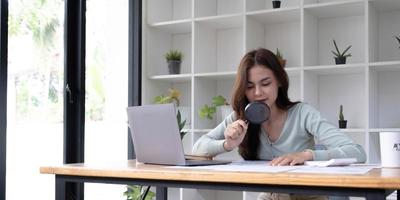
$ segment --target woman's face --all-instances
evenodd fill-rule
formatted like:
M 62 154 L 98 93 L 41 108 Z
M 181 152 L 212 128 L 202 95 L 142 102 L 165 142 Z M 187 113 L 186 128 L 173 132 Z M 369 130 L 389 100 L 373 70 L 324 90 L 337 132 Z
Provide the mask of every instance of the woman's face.
M 247 99 L 251 102 L 257 101 L 265 103 L 270 107 L 275 106 L 275 101 L 277 97 L 279 84 L 271 70 L 265 66 L 255 65 L 248 71 L 248 75 L 247 79 L 248 79 L 246 91 L 246 95 Z

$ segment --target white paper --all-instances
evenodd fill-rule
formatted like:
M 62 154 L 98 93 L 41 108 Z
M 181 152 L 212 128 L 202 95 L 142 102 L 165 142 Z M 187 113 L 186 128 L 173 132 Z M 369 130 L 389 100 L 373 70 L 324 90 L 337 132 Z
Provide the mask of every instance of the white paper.
M 248 172 L 260 172 L 275 173 L 282 172 L 305 173 L 310 173 L 333 174 L 365 174 L 370 170 L 379 166 L 374 165 L 370 165 L 358 164 L 348 166 L 332 167 L 322 167 L 302 165 L 290 166 L 271 166 L 269 161 L 235 161 L 229 164 L 219 165 L 195 166 L 170 166 L 166 168 L 203 169 L 208 170 L 225 171 Z
M 370 170 L 376 167 L 377 166 L 351 166 L 331 167 L 320 167 L 308 166 L 304 166 L 304 167 L 296 169 L 289 171 L 292 173 L 314 173 L 333 174 L 364 174 L 368 172 Z
M 324 167 L 337 166 L 347 166 L 351 164 L 353 164 L 357 162 L 357 159 L 355 158 L 340 158 L 336 159 L 331 159 L 327 161 L 307 161 L 303 164 L 310 166 Z

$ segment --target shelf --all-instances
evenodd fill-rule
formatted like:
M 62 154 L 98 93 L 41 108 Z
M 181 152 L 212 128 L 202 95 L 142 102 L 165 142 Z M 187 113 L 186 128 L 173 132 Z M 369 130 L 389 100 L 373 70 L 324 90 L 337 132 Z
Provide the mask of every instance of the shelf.
M 344 129 L 340 129 L 342 132 L 352 134 L 352 133 L 357 134 L 361 134 L 366 132 L 366 129 L 351 128 L 348 128 Z
M 350 1 L 333 2 L 325 3 L 321 3 L 309 5 L 305 5 L 304 7 L 305 11 L 309 13 L 318 18 L 332 18 L 341 17 L 356 16 L 363 15 L 365 10 L 364 5 L 365 0 L 357 0 L 353 1 L 349 0 Z
M 259 22 L 264 24 L 283 23 L 291 22 L 300 21 L 300 16 L 301 10 L 298 8 L 281 8 L 283 9 L 275 10 L 269 10 L 257 11 L 249 12 L 248 11 L 247 16 Z
M 227 15 L 217 16 L 207 17 L 197 18 L 196 17 L 195 22 L 201 23 L 207 26 L 211 27 L 215 29 L 225 29 L 242 27 L 243 25 L 243 16 L 240 14 L 235 14 L 231 15 Z
M 221 72 L 203 73 L 198 73 L 194 75 L 197 78 L 205 78 L 213 80 L 234 80 L 236 77 L 236 71 L 229 71 L 227 72 Z
M 400 128 L 373 128 L 368 130 L 370 131 L 368 132 L 372 133 L 387 132 L 400 132 Z
M 284 10 L 288 8 L 290 9 L 293 8 L 299 8 L 300 6 L 301 1 L 297 0 L 292 1 L 294 0 L 289 1 L 285 0 L 286 1 L 281 1 L 281 7 L 276 9 L 275 10 L 272 6 L 272 1 L 260 0 L 246 0 L 246 11 L 249 12 L 263 10 L 270 10 L 279 11 Z
M 346 64 L 344 65 L 334 65 L 314 66 L 310 66 L 304 67 L 305 72 L 312 72 L 316 74 L 322 75 L 335 74 L 345 74 L 364 73 L 365 71 L 366 64 Z
M 149 77 L 149 79 L 153 80 L 169 82 L 190 82 L 191 80 L 191 74 L 177 74 L 175 75 L 158 75 Z
M 371 70 L 378 71 L 400 71 L 400 61 L 389 61 L 385 62 L 378 62 L 370 63 L 369 65 Z
M 302 68 L 300 67 L 286 67 L 284 68 L 288 75 L 289 76 L 300 76 L 300 75 Z
M 184 33 L 190 33 L 191 31 L 191 20 L 189 19 L 185 20 L 180 20 L 163 22 L 155 23 L 149 25 L 150 27 L 159 29 L 160 30 L 169 33 L 173 34 Z

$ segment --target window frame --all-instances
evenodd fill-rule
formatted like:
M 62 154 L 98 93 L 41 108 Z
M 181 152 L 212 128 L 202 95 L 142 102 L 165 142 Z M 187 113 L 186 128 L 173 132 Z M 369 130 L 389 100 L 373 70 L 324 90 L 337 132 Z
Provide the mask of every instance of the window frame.
M 7 135 L 7 90 L 8 68 L 8 0 L 1 0 L 0 3 L 0 200 L 6 200 L 6 151 L 7 145 L 6 147 Z

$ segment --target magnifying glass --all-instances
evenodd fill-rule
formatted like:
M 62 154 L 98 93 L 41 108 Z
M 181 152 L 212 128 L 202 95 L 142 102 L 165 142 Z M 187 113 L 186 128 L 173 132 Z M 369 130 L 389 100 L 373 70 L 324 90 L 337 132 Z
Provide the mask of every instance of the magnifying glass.
M 270 115 L 270 109 L 268 105 L 264 103 L 260 102 L 250 102 L 245 108 L 245 117 L 250 123 L 255 124 L 261 124 L 269 119 Z

